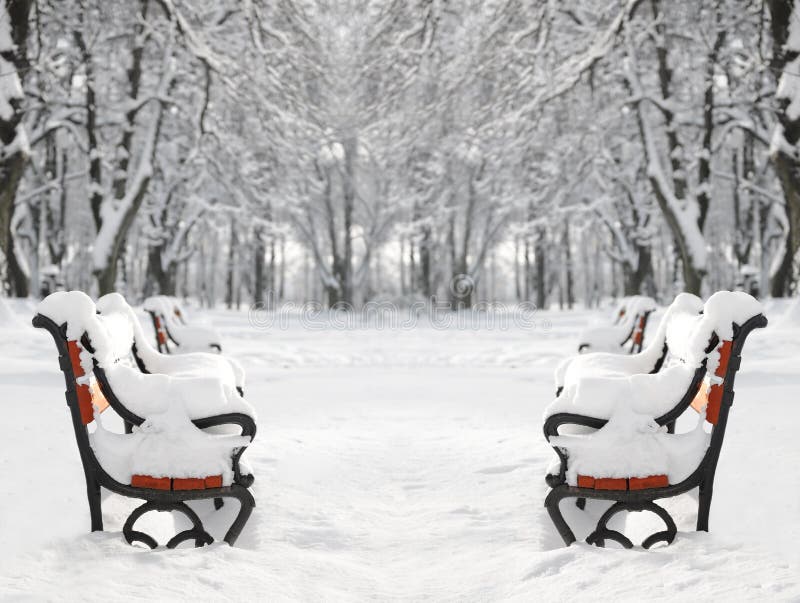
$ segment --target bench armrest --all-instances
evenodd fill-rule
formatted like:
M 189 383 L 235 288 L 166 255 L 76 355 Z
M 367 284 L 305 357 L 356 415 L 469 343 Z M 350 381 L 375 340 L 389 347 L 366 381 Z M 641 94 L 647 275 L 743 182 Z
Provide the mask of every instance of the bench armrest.
M 222 414 L 193 420 L 192 423 L 201 430 L 209 427 L 225 425 L 238 425 L 241 429 L 241 435 L 250 437 L 251 442 L 256 433 L 256 424 L 254 419 L 248 415 L 241 413 L 226 413 Z

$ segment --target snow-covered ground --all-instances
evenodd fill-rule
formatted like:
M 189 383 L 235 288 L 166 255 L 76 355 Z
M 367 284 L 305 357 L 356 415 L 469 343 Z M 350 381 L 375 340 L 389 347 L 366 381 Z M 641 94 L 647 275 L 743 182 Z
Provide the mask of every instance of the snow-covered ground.
M 226 351 L 243 363 L 248 375 L 246 396 L 259 412 L 259 434 L 244 456 L 254 468 L 257 506 L 235 549 L 219 543 L 202 549 L 148 551 L 126 545 L 121 535 L 121 523 L 137 502 L 110 495 L 103 504 L 107 532 L 90 534 L 84 482 L 63 393 L 64 385 L 50 336 L 28 326 L 34 303 L 13 304 L 11 323 L 0 314 L 0 396 L 4 409 L 0 430 L 0 600 L 165 598 L 215 600 L 575 600 L 665 598 L 684 600 L 800 600 L 800 405 L 800 323 L 782 322 L 783 307 L 767 306 L 771 327 L 750 336 L 737 382 L 737 393 L 717 475 L 710 534 L 693 532 L 696 504 L 689 495 L 665 503 L 675 515 L 680 532 L 674 545 L 651 551 L 596 549 L 580 543 L 565 549 L 543 507 L 545 470 L 553 455 L 541 433 L 541 413 L 553 396 L 553 365 L 574 348 L 577 333 L 590 322 L 608 320 L 608 312 L 541 312 L 538 328 L 376 330 L 305 330 L 295 322 L 287 329 L 257 329 L 244 313 L 218 311 L 202 314 L 223 334 Z M 583 512 L 573 508 L 568 517 L 581 540 L 607 503 L 590 503 Z M 232 516 L 228 507 L 216 512 L 209 505 L 198 507 L 218 539 Z M 175 527 L 167 514 L 146 518 L 152 531 L 165 533 Z M 645 532 L 649 518 L 633 515 L 626 529 Z

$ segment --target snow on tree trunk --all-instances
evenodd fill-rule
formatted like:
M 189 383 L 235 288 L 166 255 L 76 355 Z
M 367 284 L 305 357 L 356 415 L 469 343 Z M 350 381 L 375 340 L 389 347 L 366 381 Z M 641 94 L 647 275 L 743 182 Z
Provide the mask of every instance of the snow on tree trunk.
M 800 145 L 800 48 L 800 11 L 793 0 L 770 0 L 769 4 L 772 17 L 773 53 L 772 66 L 776 73 L 781 72 L 776 93 L 778 104 L 778 123 L 775 128 L 770 149 L 771 157 L 782 186 L 786 202 L 785 206 L 788 228 L 783 256 L 772 278 L 770 287 L 772 296 L 788 296 L 797 280 L 796 256 L 800 247 Z
M 28 30 L 28 16 L 31 5 L 30 0 L 4 0 L 0 5 L 0 248 L 6 263 L 6 279 L 12 294 L 23 297 L 28 295 L 28 276 L 15 251 L 11 222 L 17 189 L 30 151 L 26 132 L 21 122 L 23 115 L 22 104 L 25 98 L 22 88 L 22 74 L 27 67 L 26 46 Z

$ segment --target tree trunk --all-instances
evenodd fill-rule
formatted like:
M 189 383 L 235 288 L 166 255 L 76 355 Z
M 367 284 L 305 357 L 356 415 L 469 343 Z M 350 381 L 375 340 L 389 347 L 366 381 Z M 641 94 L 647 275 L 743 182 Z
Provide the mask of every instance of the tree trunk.
M 236 221 L 234 217 L 231 217 L 229 246 L 227 266 L 226 291 L 225 301 L 227 309 L 232 309 L 235 301 L 235 266 L 237 241 L 236 226 Z
M 405 245 L 406 237 L 401 235 L 400 240 L 400 261 L 399 266 L 400 288 L 400 292 L 402 296 L 406 295 L 408 291 L 406 283 L 405 250 Z
M 778 119 L 785 145 L 775 145 L 772 160 L 784 192 L 788 229 L 784 252 L 778 269 L 773 276 L 770 286 L 771 296 L 778 297 L 790 295 L 797 278 L 795 263 L 795 258 L 800 248 L 800 164 L 794 156 L 800 136 L 800 118 L 792 120 L 786 112 L 791 99 L 779 98 Z M 795 0 L 768 0 L 772 18 L 773 54 L 771 65 L 774 74 L 782 73 L 785 66 L 798 58 L 798 48 L 787 48 L 790 20 L 800 18 L 800 14 L 795 8 Z
M 565 266 L 566 302 L 568 309 L 572 309 L 575 301 L 574 296 L 573 276 L 572 255 L 571 250 L 570 231 L 569 220 L 565 218 L 562 244 L 563 242 L 565 257 Z
M 432 295 L 431 278 L 431 232 L 428 226 L 422 227 L 422 236 L 419 247 L 419 289 L 427 300 L 431 299 Z
M 538 230 L 535 245 L 536 292 L 536 307 L 539 309 L 545 309 L 547 298 L 546 269 L 546 232 L 541 226 Z
M 148 278 L 145 284 L 145 295 L 148 296 L 156 293 L 153 289 L 152 285 L 154 282 L 157 286 L 157 292 L 161 295 L 174 296 L 176 291 L 176 266 L 172 264 L 165 270 L 163 266 L 162 253 L 162 246 L 151 246 L 148 251 L 148 255 L 147 270 Z
M 21 121 L 23 116 L 22 104 L 25 98 L 7 98 L 12 110 L 9 120 L 0 118 L 0 249 L 5 257 L 7 268 L 6 280 L 11 295 L 22 297 L 28 296 L 28 279 L 21 267 L 15 254 L 13 235 L 11 224 L 17 188 L 21 179 L 27 159 L 27 146 Z M 12 58 L 10 49 L 1 48 L 5 59 L 11 61 L 18 75 L 27 73 L 27 51 L 28 17 L 32 3 L 31 0 L 5 0 L 4 10 L 0 10 L 0 19 L 9 19 L 11 39 L 16 48 Z M 5 146 L 14 145 L 13 152 L 6 153 Z M 6 77 L 20 77 L 13 74 L 1 74 Z
M 266 251 L 263 238 L 263 227 L 257 226 L 254 230 L 254 274 L 253 303 L 261 305 L 264 301 L 264 291 L 266 286 L 265 271 L 265 259 Z M 273 262 L 274 260 L 274 247 L 273 249 Z
M 285 249 L 285 239 L 283 235 L 280 236 L 280 266 L 277 296 L 278 301 L 282 301 L 284 299 L 285 291 L 285 270 L 286 266 Z

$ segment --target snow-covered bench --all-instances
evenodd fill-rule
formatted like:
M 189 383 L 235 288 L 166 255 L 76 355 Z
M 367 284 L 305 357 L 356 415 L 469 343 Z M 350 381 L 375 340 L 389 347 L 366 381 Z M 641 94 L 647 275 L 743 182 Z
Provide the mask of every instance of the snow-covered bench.
M 187 325 L 185 318 L 185 314 L 174 299 L 166 296 L 154 296 L 146 299 L 143 305 L 144 309 L 150 316 L 152 320 L 156 338 L 157 350 L 163 354 L 194 352 L 202 351 L 217 353 L 222 353 L 221 337 L 218 332 L 212 328 L 198 325 Z
M 236 388 L 240 395 L 244 395 L 245 373 L 241 365 L 233 359 L 226 356 L 203 352 L 193 352 L 177 355 L 164 354 L 153 348 L 148 342 L 138 318 L 133 310 L 119 293 L 110 293 L 97 300 L 97 309 L 101 314 L 108 317 L 118 314 L 127 318 L 133 331 L 133 338 L 131 353 L 137 365 L 143 373 L 161 374 L 184 377 L 199 377 L 211 375 Z
M 128 543 L 141 542 L 155 549 L 157 543 L 150 535 L 133 529 L 136 520 L 148 511 L 179 511 L 191 521 L 193 527 L 176 535 L 166 544 L 171 548 L 191 539 L 198 547 L 213 541 L 197 514 L 185 503 L 192 500 L 233 498 L 239 501 L 239 511 L 224 537 L 225 542 L 233 545 L 256 504 L 249 489 L 254 477 L 240 467 L 240 457 L 256 433 L 255 416 L 250 407 L 231 387 L 214 378 L 196 379 L 143 374 L 128 362 L 132 336 L 128 322 L 120 317 L 98 316 L 92 299 L 80 292 L 60 292 L 51 295 L 41 302 L 32 321 L 34 326 L 48 331 L 54 339 L 59 355 L 59 364 L 66 381 L 66 396 L 86 480 L 92 531 L 102 530 L 101 487 L 121 495 L 146 501 L 130 514 L 123 527 L 123 534 Z M 112 433 L 103 424 L 99 416 L 109 407 L 125 420 L 136 426 L 130 434 Z M 232 426 L 241 433 L 228 434 Z
M 733 384 L 740 365 L 742 348 L 750 332 L 767 324 L 759 303 L 749 295 L 739 292 L 718 292 L 707 301 L 702 315 L 675 317 L 667 327 L 666 339 L 671 355 L 679 362 L 656 373 L 607 378 L 590 378 L 554 402 L 545 413 L 545 435 L 558 455 L 559 471 L 547 479 L 551 487 L 545 505 L 559 533 L 567 544 L 574 542 L 575 536 L 562 515 L 559 504 L 565 498 L 610 500 L 615 502 L 600 518 L 586 542 L 603 546 L 606 540 L 613 540 L 628 548 L 634 545 L 621 533 L 608 528 L 608 520 L 621 511 L 652 511 L 665 521 L 666 530 L 651 535 L 641 544 L 647 548 L 660 541 L 672 542 L 677 532 L 674 522 L 665 509 L 655 504 L 655 500 L 676 496 L 699 487 L 697 530 L 707 531 L 714 476 L 734 395 Z M 692 431 L 681 434 L 668 433 L 667 426 L 690 407 L 703 417 Z M 570 425 L 569 434 L 559 434 L 559 428 Z
M 656 303 L 651 297 L 634 296 L 624 299 L 621 305 L 615 313 L 614 323 L 610 326 L 604 327 L 594 327 L 586 329 L 579 336 L 578 353 L 584 353 L 598 351 L 635 354 L 641 351 L 643 344 L 645 331 L 650 314 L 656 310 Z
M 657 373 L 665 363 L 669 352 L 666 336 L 668 325 L 674 321 L 697 316 L 703 309 L 703 302 L 698 296 L 681 292 L 665 312 L 654 336 L 649 338 L 647 347 L 635 354 L 627 355 L 605 352 L 594 352 L 572 356 L 561 361 L 555 370 L 554 375 L 557 396 L 561 395 L 562 391 L 572 389 L 582 380 L 594 378 L 626 377 L 636 374 Z

